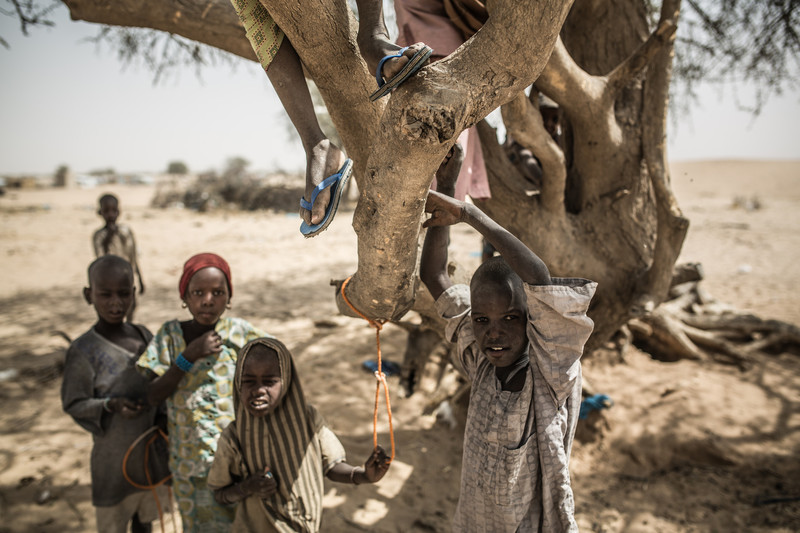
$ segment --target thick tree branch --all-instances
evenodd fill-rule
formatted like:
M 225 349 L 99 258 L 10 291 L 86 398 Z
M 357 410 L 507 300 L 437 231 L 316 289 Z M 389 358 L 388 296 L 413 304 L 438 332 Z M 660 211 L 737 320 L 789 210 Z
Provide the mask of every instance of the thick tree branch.
M 613 99 L 620 90 L 627 85 L 647 67 L 660 51 L 667 49 L 672 50 L 677 29 L 677 19 L 678 15 L 677 9 L 671 12 L 669 18 L 663 18 L 664 12 L 656 29 L 640 47 L 623 62 L 607 75 L 607 90 L 610 91 Z M 681 2 L 674 2 L 664 1 L 664 6 Z
M 652 264 L 641 279 L 637 289 L 639 293 L 630 310 L 635 317 L 651 311 L 666 298 L 672 278 L 668 273 L 672 271 L 688 229 L 689 221 L 683 216 L 670 187 L 666 150 L 666 126 L 674 40 L 670 40 L 663 45 L 658 47 L 651 61 L 653 68 L 644 86 L 644 98 L 642 142 L 644 159 L 656 199 L 657 215 L 657 231 Z M 680 0 L 664 0 L 659 28 L 667 26 L 674 28 L 677 22 Z
M 565 213 L 564 194 L 566 183 L 566 169 L 564 155 L 562 150 L 545 129 L 541 114 L 526 96 L 524 92 L 520 92 L 515 98 L 501 107 L 503 119 L 509 134 L 519 143 L 532 151 L 540 162 L 542 167 L 542 184 L 541 197 L 542 207 L 553 215 L 563 217 Z
M 69 7 L 71 19 L 117 26 L 151 28 L 182 36 L 234 54 L 243 58 L 256 61 L 256 57 L 246 37 L 240 22 L 229 0 L 206 0 L 202 2 L 190 2 L 178 0 L 61 0 Z

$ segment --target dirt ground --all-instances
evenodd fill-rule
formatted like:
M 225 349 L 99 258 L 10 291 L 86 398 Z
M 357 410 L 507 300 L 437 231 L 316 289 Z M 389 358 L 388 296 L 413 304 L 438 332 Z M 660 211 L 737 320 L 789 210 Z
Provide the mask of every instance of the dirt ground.
M 231 315 L 244 317 L 285 341 L 294 354 L 305 389 L 343 441 L 351 463 L 362 463 L 372 446 L 372 406 L 376 381 L 361 365 L 375 356 L 375 335 L 365 322 L 337 314 L 329 281 L 346 277 L 356 268 L 356 237 L 349 222 L 353 212 L 345 205 L 330 230 L 308 241 L 298 233 L 299 217 L 275 212 L 196 212 L 149 208 L 154 186 L 115 186 L 84 190 L 15 190 L 0 198 L 0 253 L 4 283 L 0 286 L 0 400 L 0 532 L 94 532 L 89 482 L 90 436 L 61 411 L 59 396 L 61 381 L 57 366 L 68 344 L 57 330 L 74 339 L 92 325 L 95 313 L 80 297 L 91 255 L 90 235 L 101 223 L 94 204 L 101 193 L 114 192 L 121 198 L 122 222 L 131 225 L 137 238 L 147 292 L 139 298 L 136 319 L 154 331 L 166 320 L 185 317 L 176 289 L 183 261 L 201 250 L 218 252 L 231 263 L 235 292 Z M 583 531 L 624 532 L 800 531 L 800 358 L 790 353 L 760 357 L 749 371 L 707 362 L 661 363 L 634 349 L 623 358 L 604 350 L 584 357 L 584 374 L 595 390 L 609 395 L 615 403 L 580 426 L 571 464 L 578 523 Z M 707 277 L 702 286 L 719 300 L 761 316 L 800 324 L 796 292 L 800 267 L 800 162 L 714 162 L 673 164 L 673 188 L 691 225 L 680 261 L 702 262 Z M 458 496 L 464 409 L 457 409 L 455 429 L 422 413 L 433 387 L 429 378 L 411 398 L 402 398 L 397 377 L 390 378 L 397 456 L 387 477 L 376 486 L 326 485 L 323 531 L 447 532 Z M 466 266 L 477 266 L 481 239 L 466 228 L 456 227 L 453 239 L 454 258 Z M 407 333 L 388 324 L 380 335 L 384 359 L 401 361 Z M 388 425 L 382 412 L 379 441 L 388 447 Z

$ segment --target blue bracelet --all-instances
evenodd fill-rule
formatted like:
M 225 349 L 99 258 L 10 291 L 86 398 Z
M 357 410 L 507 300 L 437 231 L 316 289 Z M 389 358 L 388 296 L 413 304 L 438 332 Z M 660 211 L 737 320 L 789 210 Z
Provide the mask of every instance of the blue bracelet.
M 175 363 L 178 368 L 187 373 L 193 368 L 193 363 L 188 360 L 184 357 L 182 353 L 176 358 Z

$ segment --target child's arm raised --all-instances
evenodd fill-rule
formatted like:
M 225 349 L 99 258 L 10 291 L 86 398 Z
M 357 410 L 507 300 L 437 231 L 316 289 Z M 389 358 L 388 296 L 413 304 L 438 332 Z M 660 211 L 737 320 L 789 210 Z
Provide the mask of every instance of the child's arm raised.
M 515 236 L 498 224 L 476 206 L 459 201 L 431 190 L 427 199 L 425 211 L 431 213 L 432 217 L 423 223 L 423 227 L 429 228 L 423 252 L 423 262 L 426 258 L 426 249 L 431 230 L 462 222 L 469 224 L 489 241 L 524 282 L 533 285 L 551 285 L 549 270 L 542 260 Z M 435 250 L 429 250 L 429 261 L 436 260 Z M 446 249 L 444 255 L 444 263 L 437 268 L 445 267 L 444 276 L 446 276 Z M 434 244 L 437 248 L 442 246 L 437 240 Z M 423 279 L 430 291 L 431 286 Z M 435 299 L 439 296 L 431 291 Z M 424 271 L 421 264 L 421 278 Z
M 446 224 L 431 225 L 427 220 L 422 226 L 428 228 L 423 246 L 420 267 L 420 279 L 424 283 L 435 301 L 448 288 L 453 284 L 447 272 L 447 268 L 449 237 L 449 225 L 458 221 L 455 220 Z M 444 195 L 452 197 L 455 192 L 455 187 L 465 153 L 459 144 L 455 144 L 448 155 L 440 166 L 436 173 L 437 188 Z M 432 213 L 432 217 L 445 217 L 447 212 L 436 212 L 429 210 L 426 202 L 426 211 Z
M 158 405 L 174 393 L 187 370 L 181 369 L 176 362 L 162 375 L 150 382 L 147 392 L 147 400 L 150 405 Z M 192 364 L 204 357 L 218 353 L 222 350 L 222 342 L 220 336 L 212 329 L 190 342 L 182 354 L 183 358 Z

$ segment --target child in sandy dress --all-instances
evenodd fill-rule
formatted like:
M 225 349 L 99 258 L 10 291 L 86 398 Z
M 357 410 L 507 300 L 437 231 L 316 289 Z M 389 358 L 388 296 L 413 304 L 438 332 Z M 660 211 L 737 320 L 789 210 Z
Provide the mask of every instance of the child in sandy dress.
M 421 259 L 420 277 L 436 301 L 437 312 L 447 321 L 446 337 L 457 345 L 456 366 L 469 378 L 471 389 L 465 430 L 460 493 L 453 524 L 453 531 L 512 533 L 577 531 L 569 472 L 569 456 L 580 409 L 581 381 L 580 357 L 594 325 L 586 313 L 597 284 L 581 278 L 553 278 L 544 262 L 522 242 L 473 205 L 453 199 L 455 171 L 439 173 L 442 194 L 430 191 L 425 208 L 432 216 L 424 224 L 427 230 Z M 477 230 L 502 255 L 483 262 L 473 275 L 469 286 L 452 284 L 447 269 L 449 226 L 462 221 Z
M 237 418 L 223 431 L 208 479 L 208 485 L 214 490 L 217 501 L 224 504 L 239 504 L 232 532 L 315 532 L 320 530 L 322 513 L 323 475 L 332 481 L 355 484 L 374 483 L 380 480 L 388 470 L 390 462 L 383 449 L 376 447 L 362 468 L 345 464 L 345 449 L 314 407 L 307 403 L 290 353 L 283 343 L 272 337 L 251 341 L 240 352 L 234 379 L 234 401 Z
M 170 459 L 169 463 L 173 476 L 173 490 L 185 532 L 209 533 L 229 531 L 234 515 L 234 509 L 218 504 L 207 486 L 206 478 L 214 456 L 219 435 L 234 418 L 232 383 L 239 351 L 248 341 L 268 335 L 242 318 L 222 317 L 231 300 L 233 288 L 230 268 L 225 260 L 216 254 L 205 253 L 193 256 L 185 263 L 178 287 L 180 296 L 192 316 L 190 320 L 172 320 L 163 324 L 137 362 L 138 368 L 152 378 L 148 388 L 148 399 L 152 404 L 165 400 L 168 408 L 168 424 Z
M 84 298 L 97 312 L 97 321 L 92 328 L 72 342 L 66 356 L 61 396 L 63 409 L 82 427 L 93 434 L 91 458 L 92 502 L 96 509 L 97 530 L 102 533 L 125 533 L 130 522 L 133 533 L 151 531 L 150 522 L 158 517 L 158 506 L 153 492 L 135 487 L 124 477 L 122 467 L 126 452 L 139 436 L 153 428 L 157 412 L 156 408 L 146 406 L 143 396 L 147 383 L 133 369 L 134 362 L 153 336 L 144 326 L 124 321 L 134 293 L 132 267 L 126 260 L 114 255 L 103 255 L 89 266 L 89 286 L 84 289 Z M 134 482 L 145 486 L 147 477 L 143 471 L 145 449 L 136 446 L 129 456 L 128 473 Z M 152 481 L 159 481 L 167 477 L 166 452 L 159 457 L 162 469 L 150 471 Z M 167 510 L 169 499 L 166 485 L 162 484 L 156 490 L 162 510 Z M 159 455 L 160 449 L 156 447 L 150 452 Z M 151 463 L 154 468 L 159 465 L 157 460 Z

